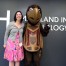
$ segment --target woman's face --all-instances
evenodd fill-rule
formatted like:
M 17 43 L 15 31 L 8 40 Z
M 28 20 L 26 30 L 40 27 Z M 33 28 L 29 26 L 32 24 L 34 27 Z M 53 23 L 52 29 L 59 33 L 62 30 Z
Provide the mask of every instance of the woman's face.
M 16 15 L 16 20 L 20 21 L 22 18 L 22 16 L 20 12 L 17 12 Z

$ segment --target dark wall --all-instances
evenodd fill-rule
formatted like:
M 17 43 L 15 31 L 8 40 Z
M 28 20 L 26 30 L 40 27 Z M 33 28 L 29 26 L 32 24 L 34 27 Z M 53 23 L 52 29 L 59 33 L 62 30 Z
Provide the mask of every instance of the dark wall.
M 52 21 L 47 21 L 49 22 L 49 26 L 51 27 L 50 31 L 47 37 L 44 38 L 44 46 L 43 53 L 41 61 L 41 66 L 66 66 L 66 34 L 65 36 L 66 32 L 66 19 L 63 23 L 61 20 L 61 16 L 62 18 L 64 17 L 65 19 L 66 15 L 66 1 L 64 0 L 13 0 L 15 1 L 9 0 L 2 0 L 2 1 L 0 0 L 0 19 L 1 17 L 5 18 L 4 17 L 6 18 L 7 14 L 7 10 L 10 10 L 10 21 L 13 21 L 14 14 L 17 10 L 21 10 L 24 16 L 25 16 L 26 12 L 27 9 L 29 5 L 36 4 L 37 4 L 41 7 L 42 11 L 42 24 L 46 24 L 44 23 L 44 19 L 46 16 L 49 20 L 49 17 L 56 17 L 60 20 L 57 22 L 56 23 L 54 19 L 53 23 Z M 8 22 L 4 20 L 0 20 L 0 66 L 8 66 L 8 61 L 3 59 L 4 48 L 3 47 L 4 41 L 3 43 L 4 39 L 4 35 L 6 27 L 6 22 Z M 60 27 L 61 26 L 62 24 L 62 27 Z M 53 31 L 52 29 L 53 26 Z M 59 26 L 60 28 L 59 30 Z

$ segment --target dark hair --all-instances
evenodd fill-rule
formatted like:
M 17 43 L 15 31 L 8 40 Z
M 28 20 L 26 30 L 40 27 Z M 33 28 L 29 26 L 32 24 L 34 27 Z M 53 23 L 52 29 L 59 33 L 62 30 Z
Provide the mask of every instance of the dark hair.
M 23 15 L 21 11 L 17 11 L 16 12 L 14 16 L 14 20 L 16 23 L 16 14 L 19 12 L 21 13 L 22 17 L 20 21 L 21 24 L 23 20 Z

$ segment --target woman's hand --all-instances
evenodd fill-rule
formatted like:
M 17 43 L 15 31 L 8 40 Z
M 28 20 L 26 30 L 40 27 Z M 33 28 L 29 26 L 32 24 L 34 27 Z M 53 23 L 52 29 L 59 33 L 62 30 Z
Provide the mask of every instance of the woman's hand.
M 21 43 L 23 42 L 19 43 L 19 45 L 21 48 L 23 44 Z
M 3 47 L 6 48 L 6 45 L 4 43 Z

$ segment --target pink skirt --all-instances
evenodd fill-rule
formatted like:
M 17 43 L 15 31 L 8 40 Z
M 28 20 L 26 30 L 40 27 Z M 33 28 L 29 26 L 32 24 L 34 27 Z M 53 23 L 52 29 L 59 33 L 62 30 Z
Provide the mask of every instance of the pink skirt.
M 8 39 L 7 43 L 4 54 L 4 59 L 7 59 L 9 61 L 20 61 L 24 59 L 24 55 L 23 46 L 21 47 L 17 44 L 19 44 L 19 41 L 18 40 L 14 41 L 13 41 L 10 39 Z

